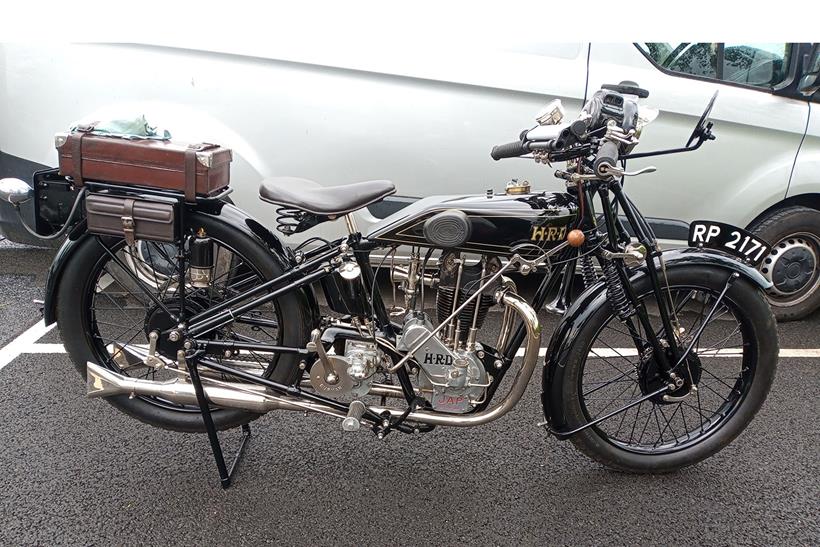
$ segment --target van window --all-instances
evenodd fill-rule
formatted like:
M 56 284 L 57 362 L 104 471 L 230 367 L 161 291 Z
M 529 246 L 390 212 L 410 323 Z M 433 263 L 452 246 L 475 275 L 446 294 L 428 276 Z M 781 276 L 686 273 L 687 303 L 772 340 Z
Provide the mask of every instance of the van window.
M 785 43 L 638 43 L 638 47 L 652 62 L 662 69 L 673 72 L 769 89 L 776 87 L 788 78 L 791 48 L 791 44 Z

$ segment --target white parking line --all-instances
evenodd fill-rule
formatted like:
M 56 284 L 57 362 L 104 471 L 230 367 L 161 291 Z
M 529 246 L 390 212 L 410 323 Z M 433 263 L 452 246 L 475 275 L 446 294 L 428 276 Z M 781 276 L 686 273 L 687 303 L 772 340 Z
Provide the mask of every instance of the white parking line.
M 53 343 L 44 343 L 40 344 L 33 344 L 26 350 L 21 353 L 30 353 L 49 354 L 66 353 L 65 347 L 61 344 Z
M 7 365 L 21 354 L 59 354 L 67 352 L 62 344 L 54 343 L 36 343 L 39 339 L 54 328 L 55 324 L 46 327 L 42 319 L 0 350 L 0 370 Z M 593 348 L 590 354 L 591 358 L 637 357 L 637 350 L 633 348 Z M 779 354 L 779 358 L 803 358 L 820 359 L 820 348 L 808 348 L 800 349 L 782 348 Z M 699 356 L 703 356 L 736 358 L 741 356 L 741 350 L 733 348 L 702 352 Z M 539 351 L 539 356 L 546 356 L 547 347 L 542 347 Z M 523 348 L 518 350 L 517 357 L 522 357 L 524 353 Z
M 55 327 L 56 323 L 46 327 L 42 319 L 20 335 L 0 350 L 0 370 L 21 354 L 30 352 L 30 348 L 43 336 Z

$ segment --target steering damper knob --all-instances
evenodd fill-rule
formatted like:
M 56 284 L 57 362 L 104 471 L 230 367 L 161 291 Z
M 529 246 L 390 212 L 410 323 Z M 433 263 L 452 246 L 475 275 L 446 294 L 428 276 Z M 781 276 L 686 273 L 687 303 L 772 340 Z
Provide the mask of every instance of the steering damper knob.
M 583 231 L 579 229 L 574 229 L 569 232 L 567 236 L 567 240 L 570 246 L 576 248 L 580 247 L 584 243 L 585 239 L 585 235 Z

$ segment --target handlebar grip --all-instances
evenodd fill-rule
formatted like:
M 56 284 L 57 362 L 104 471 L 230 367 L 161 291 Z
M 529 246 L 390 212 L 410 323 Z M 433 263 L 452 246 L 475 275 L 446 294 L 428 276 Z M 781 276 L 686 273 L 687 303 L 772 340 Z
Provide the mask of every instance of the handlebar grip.
M 521 140 L 495 146 L 492 148 L 491 155 L 492 159 L 497 160 L 505 158 L 519 157 L 530 152 L 528 148 Z
M 609 141 L 607 141 L 600 146 L 593 164 L 593 169 L 598 176 L 605 176 L 606 173 L 600 169 L 605 165 L 608 167 L 614 167 L 617 163 L 619 156 L 619 144 Z

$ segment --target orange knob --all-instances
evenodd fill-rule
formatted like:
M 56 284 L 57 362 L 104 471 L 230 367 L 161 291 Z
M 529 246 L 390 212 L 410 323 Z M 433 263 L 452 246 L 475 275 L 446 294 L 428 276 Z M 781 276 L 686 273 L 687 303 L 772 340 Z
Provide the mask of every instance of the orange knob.
M 584 244 L 585 239 L 585 235 L 583 231 L 578 229 L 574 229 L 568 233 L 567 240 L 570 246 L 575 248 L 579 247 Z

